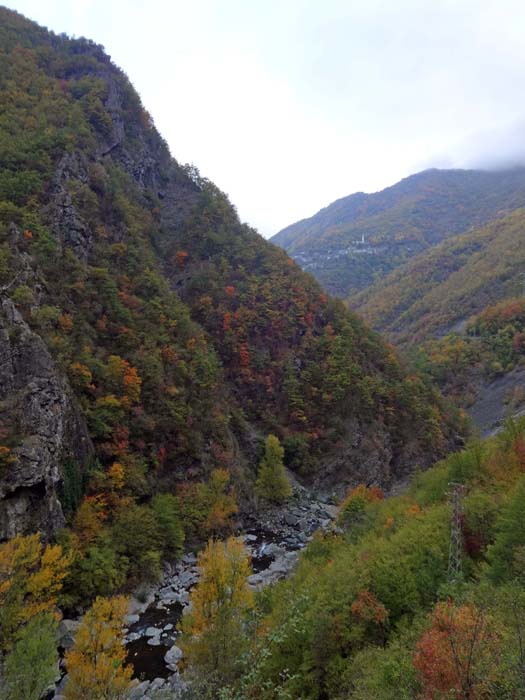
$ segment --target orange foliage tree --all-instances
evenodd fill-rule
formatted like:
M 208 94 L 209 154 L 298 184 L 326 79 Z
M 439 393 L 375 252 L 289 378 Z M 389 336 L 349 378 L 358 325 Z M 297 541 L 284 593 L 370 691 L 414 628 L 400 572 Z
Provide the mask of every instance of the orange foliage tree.
M 489 686 L 496 676 L 498 662 L 500 641 L 494 622 L 483 609 L 467 604 L 457 607 L 451 601 L 437 604 L 432 614 L 430 627 L 422 636 L 418 642 L 414 656 L 414 665 L 419 674 L 422 685 L 424 700 L 443 700 L 453 697 L 463 700 L 481 700 L 488 698 Z
M 367 505 L 367 504 L 384 499 L 384 492 L 377 486 L 368 487 L 363 484 L 360 484 L 351 490 L 341 504 L 339 511 L 338 520 L 342 526 L 349 526 L 360 519 Z

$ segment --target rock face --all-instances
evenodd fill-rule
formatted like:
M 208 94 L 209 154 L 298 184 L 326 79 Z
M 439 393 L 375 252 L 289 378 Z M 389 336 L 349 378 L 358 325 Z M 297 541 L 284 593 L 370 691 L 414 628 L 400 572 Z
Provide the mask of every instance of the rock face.
M 49 221 L 56 241 L 61 248 L 69 247 L 81 261 L 87 261 L 92 242 L 92 233 L 89 227 L 80 216 L 73 204 L 72 198 L 67 186 L 69 180 L 74 179 L 84 184 L 88 183 L 87 160 L 83 155 L 78 153 L 66 153 L 60 161 L 57 167 L 50 194 L 50 202 L 45 211 L 46 217 Z
M 64 514 L 59 498 L 59 491 L 63 478 L 62 468 L 66 460 L 72 460 L 81 474 L 92 454 L 92 448 L 84 421 L 73 399 L 66 382 L 58 373 L 53 360 L 40 337 L 30 329 L 10 299 L 0 297 L 0 424 L 13 443 L 11 462 L 0 471 L 0 541 L 19 534 L 37 530 L 48 536 L 64 525 Z

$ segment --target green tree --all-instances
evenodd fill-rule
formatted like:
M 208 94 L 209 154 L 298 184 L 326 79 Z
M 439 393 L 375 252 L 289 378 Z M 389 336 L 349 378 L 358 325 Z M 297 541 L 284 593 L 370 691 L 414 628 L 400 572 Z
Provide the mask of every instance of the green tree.
M 0 699 L 5 700 L 39 700 L 46 690 L 56 679 L 58 667 L 58 655 L 56 646 L 57 628 L 56 620 L 49 612 L 33 617 L 20 632 L 12 650 L 5 660 L 3 686 L 0 692 Z
M 292 494 L 292 488 L 289 479 L 286 474 L 283 461 L 284 454 L 284 450 L 276 436 L 272 435 L 268 435 L 265 442 L 265 453 L 263 458 L 260 463 L 256 485 L 256 492 L 258 496 L 267 501 L 278 503 L 285 501 Z
M 503 510 L 497 528 L 497 534 L 494 544 L 489 548 L 488 553 L 490 564 L 489 576 L 496 584 L 523 576 L 522 566 L 523 562 L 523 554 L 525 547 L 525 478 L 522 477 L 516 485 L 509 501 Z
M 128 558 L 130 564 L 129 573 L 135 580 L 157 580 L 161 573 L 161 562 L 162 538 L 153 510 L 148 506 L 131 505 L 119 514 L 112 529 L 111 537 L 117 553 Z
M 179 557 L 183 551 L 184 537 L 184 532 L 181 521 L 179 511 L 179 503 L 177 498 L 170 494 L 159 494 L 152 499 L 152 508 L 158 527 L 160 536 L 162 540 L 164 555 L 174 558 Z

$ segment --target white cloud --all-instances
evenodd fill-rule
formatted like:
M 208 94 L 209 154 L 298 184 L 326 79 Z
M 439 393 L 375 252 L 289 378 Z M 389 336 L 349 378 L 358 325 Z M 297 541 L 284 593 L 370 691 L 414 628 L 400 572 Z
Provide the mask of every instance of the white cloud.
M 46 0 L 14 0 L 6 3 L 58 32 L 89 36 L 103 45 L 131 78 L 177 159 L 193 162 L 231 196 L 242 217 L 268 235 L 340 197 L 357 190 L 377 190 L 418 169 L 419 165 L 485 165 L 505 154 L 523 153 L 521 123 L 525 121 L 525 97 L 521 89 L 525 70 L 525 4 L 518 0 L 401 0 L 387 4 L 382 0 L 219 0 L 128 0 Z

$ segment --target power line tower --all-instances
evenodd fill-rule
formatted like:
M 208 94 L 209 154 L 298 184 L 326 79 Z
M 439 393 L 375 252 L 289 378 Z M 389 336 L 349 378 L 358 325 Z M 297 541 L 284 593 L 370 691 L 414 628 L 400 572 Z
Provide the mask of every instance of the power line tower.
M 463 542 L 461 517 L 462 513 L 462 497 L 466 486 L 456 482 L 449 482 L 452 509 L 451 518 L 450 541 L 449 551 L 448 578 L 448 583 L 455 583 L 461 578 L 462 570 L 462 558 Z

